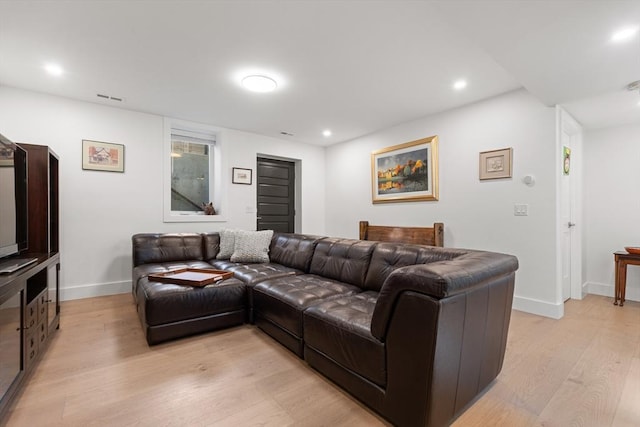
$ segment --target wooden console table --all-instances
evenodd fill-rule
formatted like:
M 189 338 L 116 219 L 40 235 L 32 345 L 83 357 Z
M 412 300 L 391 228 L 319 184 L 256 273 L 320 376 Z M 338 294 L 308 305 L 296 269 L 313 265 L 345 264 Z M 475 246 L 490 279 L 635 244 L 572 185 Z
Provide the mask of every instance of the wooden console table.
M 621 307 L 624 305 L 626 288 L 626 282 L 627 266 L 628 264 L 640 266 L 640 255 L 632 254 L 625 251 L 614 252 L 615 268 L 615 290 L 614 305 L 619 305 Z

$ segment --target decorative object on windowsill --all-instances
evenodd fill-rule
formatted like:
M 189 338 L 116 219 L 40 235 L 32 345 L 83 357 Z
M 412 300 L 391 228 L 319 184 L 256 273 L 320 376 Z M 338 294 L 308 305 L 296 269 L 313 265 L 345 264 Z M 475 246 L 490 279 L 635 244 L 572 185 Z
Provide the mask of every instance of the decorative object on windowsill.
M 252 169 L 248 169 L 232 167 L 232 183 L 236 184 L 240 184 L 251 185 L 252 183 Z
M 89 140 L 82 140 L 82 169 L 87 170 L 92 170 L 118 172 L 124 172 L 124 145 L 120 144 L 108 143 Z
M 625 247 L 625 249 L 629 254 L 640 255 L 640 247 Z
M 513 148 L 506 148 L 503 149 L 480 152 L 479 159 L 479 180 L 485 180 L 507 178 L 512 178 L 512 170 Z
M 416 201 L 438 201 L 438 136 L 432 136 L 427 138 L 385 148 L 371 153 L 372 183 L 372 203 Z
M 207 203 L 209 204 L 202 203 L 203 211 L 204 211 L 204 215 L 216 215 L 216 212 L 214 207 L 213 206 L 212 202 Z

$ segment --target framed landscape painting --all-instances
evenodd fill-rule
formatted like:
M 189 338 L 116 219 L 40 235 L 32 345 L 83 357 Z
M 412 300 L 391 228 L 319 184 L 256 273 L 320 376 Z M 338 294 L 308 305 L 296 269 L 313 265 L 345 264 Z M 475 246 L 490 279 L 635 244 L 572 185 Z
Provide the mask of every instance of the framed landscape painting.
M 413 201 L 433 201 L 438 200 L 438 136 L 433 136 L 426 138 L 386 148 L 371 153 L 372 171 L 372 203 L 402 202 Z

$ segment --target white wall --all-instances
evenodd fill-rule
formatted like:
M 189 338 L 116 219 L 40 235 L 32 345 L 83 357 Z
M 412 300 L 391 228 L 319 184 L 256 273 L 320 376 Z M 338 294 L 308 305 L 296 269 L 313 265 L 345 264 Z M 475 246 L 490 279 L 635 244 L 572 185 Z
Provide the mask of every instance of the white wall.
M 326 156 L 327 235 L 358 238 L 358 221 L 366 220 L 375 225 L 428 226 L 435 222 L 445 222 L 445 246 L 471 248 L 510 253 L 519 257 L 520 268 L 517 274 L 514 308 L 554 317 L 561 317 L 563 305 L 558 299 L 555 273 L 556 253 L 555 214 L 555 167 L 556 157 L 555 110 L 545 106 L 522 89 L 455 110 L 424 118 L 328 148 Z M 371 152 L 386 147 L 431 136 L 439 136 L 440 201 L 430 202 L 371 204 Z M 481 182 L 478 177 L 479 151 L 513 147 L 513 178 Z M 514 203 L 529 204 L 529 217 L 514 217 Z M 536 184 L 531 188 L 520 181 L 527 174 L 535 175 Z
M 61 236 L 61 300 L 130 291 L 131 263 L 131 235 L 142 232 L 209 231 L 229 227 L 255 230 L 255 213 L 247 213 L 247 208 L 256 208 L 255 178 L 252 186 L 230 184 L 231 167 L 255 168 L 258 153 L 300 160 L 302 174 L 297 178 L 301 184 L 301 233 L 325 234 L 324 180 L 316 178 L 324 175 L 324 148 L 271 138 L 224 128 L 219 136 L 224 145 L 224 173 L 229 177 L 225 189 L 227 201 L 226 223 L 164 223 L 162 219 L 162 178 L 163 117 L 141 113 L 0 86 L 0 132 L 15 142 L 26 142 L 49 146 L 60 156 Z M 83 139 L 125 144 L 125 173 L 83 171 L 81 165 L 81 144 Z M 215 125 L 215 117 L 210 124 Z
M 640 227 L 638 221 L 640 213 L 640 139 L 640 125 L 637 124 L 586 132 L 584 139 L 584 188 L 585 234 L 584 238 L 585 256 L 584 260 L 586 280 L 589 293 L 614 296 L 614 264 L 613 251 L 624 250 L 624 246 L 640 246 Z M 640 302 L 640 267 L 628 266 L 626 299 Z

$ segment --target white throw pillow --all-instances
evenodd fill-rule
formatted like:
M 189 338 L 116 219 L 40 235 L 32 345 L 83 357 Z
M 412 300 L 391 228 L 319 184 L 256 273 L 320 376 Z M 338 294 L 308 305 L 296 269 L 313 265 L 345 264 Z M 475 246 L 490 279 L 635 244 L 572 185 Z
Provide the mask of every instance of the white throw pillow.
M 273 230 L 253 231 L 246 231 L 238 230 L 235 234 L 235 247 L 230 259 L 233 262 L 269 262 L 269 255 L 268 257 L 269 248 L 273 235 Z
M 224 229 L 219 232 L 220 236 L 220 245 L 219 252 L 216 257 L 216 259 L 223 260 L 229 260 L 234 251 L 235 243 L 235 235 L 238 230 L 228 229 Z

